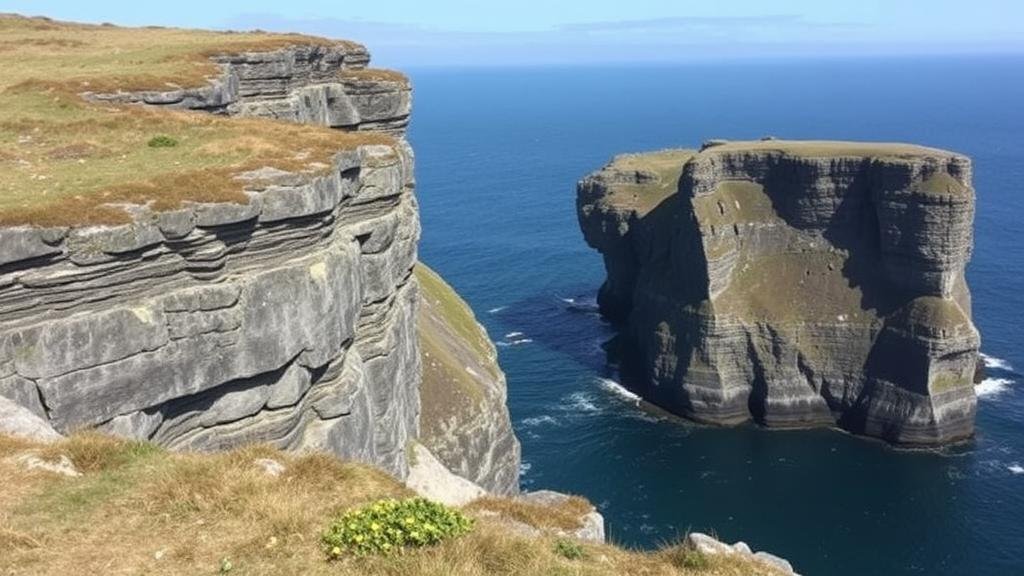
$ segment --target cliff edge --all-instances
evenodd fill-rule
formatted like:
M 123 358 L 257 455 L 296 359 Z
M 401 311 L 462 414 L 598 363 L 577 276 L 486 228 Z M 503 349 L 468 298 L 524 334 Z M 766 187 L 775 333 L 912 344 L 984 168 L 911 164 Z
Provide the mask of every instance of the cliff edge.
M 88 428 L 181 450 L 216 450 L 263 442 L 285 449 L 322 451 L 376 465 L 403 479 L 408 472 L 407 450 L 421 430 L 421 360 L 417 320 L 420 295 L 414 272 L 420 228 L 414 191 L 413 154 L 404 134 L 411 112 L 411 86 L 401 73 L 368 68 L 369 54 L 359 43 L 288 34 L 227 33 L 161 28 L 136 29 L 0 15 L 7 70 L 0 82 L 0 142 L 0 394 L 29 410 L 63 435 Z M 507 427 L 497 456 L 478 449 L 457 470 L 489 488 L 509 493 L 517 489 L 518 444 Z M 507 421 L 502 377 L 489 354 L 488 403 L 478 406 Z M 435 318 L 432 334 L 443 329 L 444 318 Z
M 622 156 L 579 182 L 577 202 L 580 225 L 588 244 L 602 253 L 608 275 L 598 297 L 602 312 L 621 328 L 617 346 L 626 379 L 648 400 L 702 423 L 733 424 L 752 419 L 764 425 L 782 427 L 832 426 L 906 445 L 935 445 L 972 436 L 976 406 L 973 384 L 980 339 L 971 319 L 970 293 L 963 274 L 973 246 L 974 193 L 969 159 L 952 152 L 901 144 L 769 141 L 711 142 L 698 150 L 674 150 Z

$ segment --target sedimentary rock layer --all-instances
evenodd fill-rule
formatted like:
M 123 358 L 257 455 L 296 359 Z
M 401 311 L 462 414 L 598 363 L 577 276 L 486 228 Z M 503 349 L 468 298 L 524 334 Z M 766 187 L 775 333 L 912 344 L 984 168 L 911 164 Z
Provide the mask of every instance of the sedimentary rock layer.
M 780 427 L 834 425 L 901 444 L 940 444 L 972 435 L 976 401 L 972 384 L 979 347 L 964 270 L 973 246 L 974 193 L 969 159 L 950 152 L 908 145 L 769 141 L 709 144 L 699 151 L 680 150 L 622 156 L 579 183 L 578 216 L 587 242 L 603 254 L 608 275 L 598 298 L 604 313 L 622 328 L 618 340 L 624 368 L 645 397 L 684 416 L 711 423 L 731 424 L 753 419 L 762 424 Z
M 220 58 L 223 74 L 204 88 L 153 92 L 86 95 L 95 100 L 140 103 L 323 124 L 350 130 L 380 130 L 398 136 L 394 145 L 376 145 L 341 151 L 318 172 L 289 173 L 265 168 L 244 175 L 248 204 L 186 204 L 182 209 L 156 213 L 143 206 L 129 206 L 134 222 L 120 226 L 57 228 L 0 228 L 0 394 L 28 407 L 63 433 L 92 427 L 177 448 L 206 450 L 264 441 L 286 448 L 313 448 L 376 464 L 402 477 L 407 471 L 406 445 L 418 433 L 420 358 L 415 332 L 417 285 L 412 275 L 420 229 L 413 189 L 413 152 L 401 137 L 409 115 L 409 87 L 402 81 L 345 73 L 363 68 L 369 58 L 360 46 L 341 44 L 334 46 L 306 46 Z

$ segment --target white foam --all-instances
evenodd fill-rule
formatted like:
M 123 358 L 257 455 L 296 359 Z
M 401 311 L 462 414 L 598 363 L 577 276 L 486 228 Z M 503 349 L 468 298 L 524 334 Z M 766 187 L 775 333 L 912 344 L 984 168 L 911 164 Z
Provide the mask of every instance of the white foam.
M 527 338 L 522 338 L 513 340 L 505 341 L 499 341 L 495 342 L 495 345 L 501 347 L 508 347 L 531 343 L 533 342 L 533 339 Z
M 522 461 L 519 467 L 519 471 L 521 475 L 523 475 L 527 473 L 532 468 L 532 464 L 528 462 L 524 461 Z
M 554 425 L 557 424 L 557 420 L 553 417 L 548 415 L 541 416 L 531 417 L 522 420 L 522 426 L 533 427 L 548 424 Z
M 507 339 L 514 339 L 520 337 L 524 335 L 522 332 L 514 331 L 516 332 L 511 332 L 507 333 L 504 337 Z
M 578 300 L 575 298 L 558 298 L 563 302 L 569 306 L 567 307 L 574 310 L 587 311 L 597 311 L 599 308 L 596 298 L 589 297 L 587 298 L 582 298 Z
M 494 314 L 498 313 L 507 309 L 507 306 L 501 306 L 499 307 L 493 308 L 489 310 L 488 311 L 489 314 Z
M 1014 382 L 1012 379 L 1004 378 L 987 378 L 979 384 L 975 386 L 976 395 L 980 398 L 994 398 L 1008 391 Z
M 1017 463 L 1015 463 L 1006 467 L 1011 473 L 1015 475 L 1019 475 L 1024 474 L 1024 467 Z
M 595 403 L 593 397 L 583 392 L 577 392 L 569 395 L 566 399 L 567 405 L 566 407 L 576 411 L 585 412 L 596 412 L 600 410 Z
M 630 391 L 620 384 L 612 379 L 599 377 L 598 380 L 602 388 L 630 402 L 638 405 L 641 400 L 640 396 Z
M 1008 361 L 998 358 L 993 357 L 983 353 L 979 355 L 984 362 L 986 367 L 1006 371 L 1014 371 L 1013 366 Z

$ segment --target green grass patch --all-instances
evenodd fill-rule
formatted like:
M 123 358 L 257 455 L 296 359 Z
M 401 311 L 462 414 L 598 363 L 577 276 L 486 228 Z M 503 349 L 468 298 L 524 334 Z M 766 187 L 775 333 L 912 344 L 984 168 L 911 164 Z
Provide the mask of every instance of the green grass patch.
M 554 545 L 554 549 L 555 553 L 569 560 L 578 560 L 586 557 L 586 552 L 582 545 L 576 541 L 565 539 L 557 539 Z
M 164 135 L 153 136 L 146 145 L 151 148 L 168 148 L 178 146 L 178 141 L 170 136 Z

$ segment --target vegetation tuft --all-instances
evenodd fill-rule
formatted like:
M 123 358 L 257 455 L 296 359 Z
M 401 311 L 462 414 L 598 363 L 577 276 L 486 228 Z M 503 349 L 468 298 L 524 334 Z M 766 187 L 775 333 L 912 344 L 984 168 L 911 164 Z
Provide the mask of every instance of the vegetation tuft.
M 571 560 L 577 560 L 585 557 L 586 553 L 582 545 L 575 541 L 564 539 L 559 539 L 555 541 L 554 549 L 555 553 L 564 558 Z
M 171 137 L 166 135 L 158 135 L 150 139 L 147 144 L 151 148 L 168 148 L 178 146 L 178 141 Z
M 421 498 L 411 498 L 406 500 L 385 499 L 346 513 L 329 527 L 322 537 L 330 557 L 337 558 L 347 552 L 357 555 L 385 555 L 399 552 L 408 547 L 419 547 L 432 545 L 469 533 L 474 522 L 458 511 L 438 503 Z

